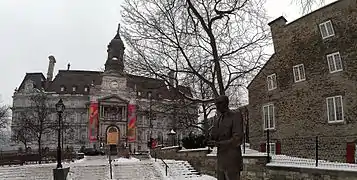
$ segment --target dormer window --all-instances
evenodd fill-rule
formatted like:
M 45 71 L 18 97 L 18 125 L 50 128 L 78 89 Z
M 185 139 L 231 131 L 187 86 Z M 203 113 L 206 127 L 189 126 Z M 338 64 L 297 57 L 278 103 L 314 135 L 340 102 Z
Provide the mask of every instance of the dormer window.
M 141 92 L 139 91 L 137 91 L 137 96 L 141 96 Z
M 147 96 L 150 100 L 152 97 L 152 92 L 150 91 L 148 93 L 147 91 Z
M 61 86 L 60 89 L 61 92 L 64 92 L 66 90 L 65 86 Z
M 77 87 L 76 86 L 72 86 L 72 91 L 75 92 L 77 91 Z
M 89 88 L 88 87 L 84 87 L 84 92 L 88 92 L 89 90 Z

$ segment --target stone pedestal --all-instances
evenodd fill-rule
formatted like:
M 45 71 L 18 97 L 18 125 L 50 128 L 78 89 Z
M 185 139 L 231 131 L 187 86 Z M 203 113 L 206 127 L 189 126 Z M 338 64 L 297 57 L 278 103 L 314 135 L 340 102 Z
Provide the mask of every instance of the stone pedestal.
M 54 180 L 67 180 L 67 176 L 69 172 L 70 167 L 69 169 L 69 167 L 65 168 L 59 168 L 53 169 Z

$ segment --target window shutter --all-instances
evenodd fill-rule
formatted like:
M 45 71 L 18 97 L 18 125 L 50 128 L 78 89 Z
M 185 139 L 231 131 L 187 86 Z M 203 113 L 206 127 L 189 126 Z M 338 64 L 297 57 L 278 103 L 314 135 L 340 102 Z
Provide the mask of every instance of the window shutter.
M 281 154 L 281 144 L 282 143 L 278 142 L 276 144 L 276 153 L 277 155 Z
M 261 148 L 260 146 L 261 152 L 266 152 L 266 143 L 261 143 Z
M 346 163 L 355 163 L 355 159 L 356 143 L 352 142 L 353 143 L 349 142 L 351 143 L 347 143 L 346 152 Z

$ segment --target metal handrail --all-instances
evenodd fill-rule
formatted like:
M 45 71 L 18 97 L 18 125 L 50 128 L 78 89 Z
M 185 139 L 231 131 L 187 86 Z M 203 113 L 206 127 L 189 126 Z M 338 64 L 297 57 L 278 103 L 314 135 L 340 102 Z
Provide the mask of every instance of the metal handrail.
M 168 169 L 169 167 L 165 161 L 160 157 L 158 158 L 164 163 L 165 167 L 165 174 L 167 177 L 168 173 Z M 156 163 L 157 156 L 157 152 L 155 151 L 154 150 L 155 161 Z
M 169 166 L 167 164 L 162 158 L 158 158 L 161 159 L 162 163 L 163 162 L 165 166 L 165 175 L 168 176 L 168 170 Z

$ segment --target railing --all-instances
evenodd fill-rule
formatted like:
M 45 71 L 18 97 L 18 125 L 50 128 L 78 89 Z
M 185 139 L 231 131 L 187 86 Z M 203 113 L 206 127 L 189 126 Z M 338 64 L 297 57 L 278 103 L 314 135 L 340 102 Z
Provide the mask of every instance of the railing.
M 165 175 L 168 176 L 168 169 L 169 167 L 165 161 L 160 157 L 159 159 L 164 163 L 165 167 Z M 154 153 L 155 163 L 157 160 L 157 153 L 155 150 Z
M 349 167 L 353 164 L 357 163 L 356 153 L 357 142 L 355 141 L 357 138 L 357 134 L 353 134 L 342 136 L 335 135 L 329 136 L 324 135 L 316 136 L 300 136 L 281 138 L 275 138 L 274 133 L 266 129 L 266 140 L 264 144 L 261 144 L 261 151 L 266 152 L 268 162 L 278 163 L 292 163 L 300 165 L 307 164 L 310 166 L 320 167 L 321 166 L 344 166 Z
M 165 167 L 165 175 L 168 176 L 168 169 L 169 167 L 165 161 L 161 158 L 160 158 L 163 163 L 164 163 Z

